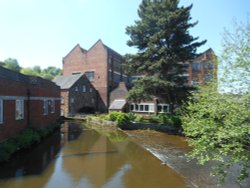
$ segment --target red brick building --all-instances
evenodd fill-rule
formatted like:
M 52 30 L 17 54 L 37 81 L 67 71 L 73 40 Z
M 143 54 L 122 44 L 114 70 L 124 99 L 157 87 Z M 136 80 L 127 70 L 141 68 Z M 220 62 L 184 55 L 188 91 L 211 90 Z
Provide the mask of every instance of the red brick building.
M 84 74 L 80 73 L 80 74 L 61 76 L 56 77 L 53 81 L 61 88 L 61 116 L 69 117 L 70 115 L 74 115 L 80 113 L 90 113 L 96 111 L 100 111 L 96 108 L 98 108 L 98 104 L 99 98 L 98 94 L 93 86 Z
M 48 125 L 57 121 L 60 115 L 60 88 L 50 81 L 38 77 L 28 76 L 0 67 L 0 142 L 16 134 L 25 128 L 31 126 L 39 129 L 48 126 Z
M 63 75 L 69 75 L 79 73 L 84 73 L 96 89 L 100 96 L 100 100 L 102 100 L 98 102 L 98 109 L 102 112 L 107 112 L 108 108 L 110 104 L 110 93 L 113 89 L 117 87 L 120 81 L 124 81 L 127 85 L 128 79 L 126 75 L 124 75 L 122 69 L 123 59 L 121 55 L 110 48 L 103 44 L 101 40 L 99 40 L 88 50 L 83 49 L 78 43 L 63 59 Z
M 211 48 L 200 54 L 195 58 L 192 60 L 182 63 L 185 69 L 185 73 L 181 74 L 185 79 L 185 83 L 184 84 L 194 90 L 194 86 L 201 85 L 202 85 L 215 78 L 217 78 L 217 72 L 216 57 L 212 49 Z M 155 98 L 155 100 L 149 101 L 144 101 L 140 103 L 130 103 L 129 107 L 131 112 L 142 113 L 163 113 L 168 112 L 171 110 L 171 106 L 168 101 L 165 101 L 161 99 L 160 95 Z M 130 77 L 133 80 L 138 79 L 142 75 L 138 75 Z M 182 93 L 180 90 L 180 95 L 181 97 Z
M 188 85 L 191 86 L 202 85 L 209 81 L 213 80 L 212 79 L 217 77 L 217 66 L 215 60 L 216 62 L 216 57 L 212 49 L 211 48 L 202 53 L 197 57 L 193 60 L 189 62 L 188 71 Z

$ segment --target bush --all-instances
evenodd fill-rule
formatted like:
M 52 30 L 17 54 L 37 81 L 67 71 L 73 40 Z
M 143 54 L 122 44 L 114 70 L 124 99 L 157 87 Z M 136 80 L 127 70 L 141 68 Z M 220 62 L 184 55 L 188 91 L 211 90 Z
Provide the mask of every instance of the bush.
M 136 114 L 135 114 L 131 112 L 130 112 L 128 113 L 127 114 L 127 115 L 129 119 L 132 123 L 133 120 L 134 122 L 136 118 Z
M 123 113 L 121 113 L 117 116 L 116 121 L 116 122 L 119 128 L 120 127 L 124 126 L 129 123 L 130 123 L 129 116 L 128 118 L 127 114 Z
M 121 112 L 112 112 L 108 114 L 108 120 L 112 121 L 116 121 L 118 116 L 121 114 L 124 114 Z
M 0 162 L 3 161 L 7 161 L 9 159 L 10 155 L 12 155 L 17 149 L 17 144 L 16 144 L 14 139 L 11 139 L 7 142 L 3 142 L 5 143 L 1 144 L 0 149 Z
M 137 122 L 143 122 L 144 119 L 142 115 L 138 114 L 136 114 L 136 117 L 134 121 Z
M 28 128 L 24 130 L 15 138 L 16 140 L 17 145 L 18 143 L 18 147 L 23 148 L 25 148 L 32 143 L 33 139 L 33 133 L 34 131 L 30 128 Z
M 27 148 L 31 146 L 32 144 L 40 142 L 41 138 L 45 138 L 49 133 L 53 132 L 58 125 L 51 125 L 46 128 L 39 130 L 38 130 L 31 128 L 27 128 L 20 132 L 20 133 L 18 136 L 11 138 L 4 142 L 0 144 L 0 162 L 7 161 L 13 153 L 14 153 L 19 149 L 23 148 Z

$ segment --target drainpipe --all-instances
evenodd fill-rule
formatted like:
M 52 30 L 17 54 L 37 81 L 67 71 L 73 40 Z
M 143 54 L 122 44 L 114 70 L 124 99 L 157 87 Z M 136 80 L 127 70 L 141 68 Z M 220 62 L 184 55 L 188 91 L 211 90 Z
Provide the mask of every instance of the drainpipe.
M 30 91 L 31 90 L 27 89 L 27 127 L 31 126 L 30 125 Z

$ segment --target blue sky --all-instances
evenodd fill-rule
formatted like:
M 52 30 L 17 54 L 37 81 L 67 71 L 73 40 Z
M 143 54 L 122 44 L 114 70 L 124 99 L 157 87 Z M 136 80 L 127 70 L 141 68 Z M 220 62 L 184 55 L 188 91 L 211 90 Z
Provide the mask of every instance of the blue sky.
M 135 20 L 138 19 L 137 10 L 141 0 L 0 0 L 0 62 L 10 57 L 16 58 L 22 67 L 31 67 L 35 65 L 39 65 L 44 68 L 50 66 L 62 67 L 62 59 L 78 42 L 84 49 L 89 49 L 98 39 L 102 39 L 104 43 L 121 54 L 131 53 L 135 53 L 136 50 L 127 46 L 125 42 L 129 39 L 125 32 L 126 26 L 133 25 Z M 250 0 L 181 0 L 181 5 L 188 5 L 193 3 L 193 8 L 190 14 L 194 21 L 199 21 L 198 25 L 191 29 L 190 33 L 195 36 L 199 36 L 200 40 L 207 39 L 207 44 L 197 50 L 201 52 L 208 48 L 212 47 L 218 55 L 221 49 L 221 35 L 225 27 L 231 29 L 232 19 L 245 22 L 247 18 L 247 13 L 250 13 Z

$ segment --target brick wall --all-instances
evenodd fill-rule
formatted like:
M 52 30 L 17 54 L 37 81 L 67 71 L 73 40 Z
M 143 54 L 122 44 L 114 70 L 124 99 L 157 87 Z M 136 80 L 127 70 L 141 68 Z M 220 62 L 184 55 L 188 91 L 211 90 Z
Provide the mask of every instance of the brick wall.
M 0 123 L 0 142 L 16 134 L 29 125 L 37 128 L 41 128 L 46 126 L 54 122 L 59 118 L 60 112 L 60 100 L 56 100 L 60 98 L 60 88 L 53 83 L 49 81 L 39 78 L 32 77 L 23 75 L 0 67 L 0 100 L 3 100 L 3 123 Z M 20 99 L 24 101 L 24 118 L 20 120 L 16 120 L 16 99 Z M 51 106 L 49 105 L 49 115 L 43 115 L 43 99 L 50 100 L 55 100 L 55 112 L 51 114 Z M 28 99 L 28 93 L 30 94 Z
M 97 98 L 97 93 L 95 89 L 89 81 L 85 76 L 82 76 L 69 90 L 61 92 L 64 97 L 65 95 L 64 106 L 65 112 L 65 116 L 68 116 L 69 114 L 84 113 L 89 113 L 97 110 L 96 102 Z M 85 87 L 85 89 L 83 92 L 83 87 Z
M 188 72 L 189 76 L 188 79 L 188 83 L 190 86 L 194 86 L 198 84 L 204 84 L 212 79 L 217 77 L 217 67 L 215 61 L 216 57 L 212 49 L 208 49 L 208 50 L 201 54 L 199 56 L 189 63 Z

